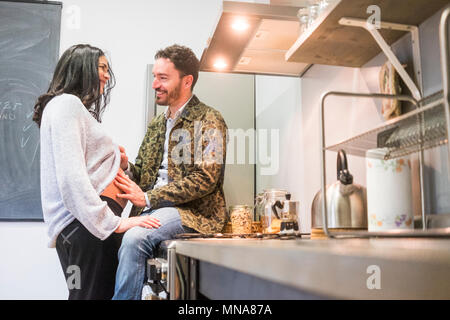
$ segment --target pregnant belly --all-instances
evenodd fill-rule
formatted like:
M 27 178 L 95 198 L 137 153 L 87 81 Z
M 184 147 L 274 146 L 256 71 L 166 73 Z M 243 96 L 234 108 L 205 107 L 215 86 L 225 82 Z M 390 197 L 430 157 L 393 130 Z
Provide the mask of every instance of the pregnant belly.
M 113 180 L 105 189 L 101 195 L 105 197 L 107 197 L 114 200 L 116 202 L 123 208 L 126 206 L 128 200 L 120 198 L 117 197 L 117 194 L 122 193 L 123 193 L 114 183 L 115 180 Z M 119 167 L 119 172 L 124 173 L 122 169 L 120 168 Z

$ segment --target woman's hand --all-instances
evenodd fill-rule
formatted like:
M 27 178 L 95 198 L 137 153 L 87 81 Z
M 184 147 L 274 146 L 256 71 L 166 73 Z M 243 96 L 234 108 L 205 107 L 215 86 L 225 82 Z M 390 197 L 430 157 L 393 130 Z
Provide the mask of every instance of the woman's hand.
M 128 162 L 128 158 L 125 151 L 124 147 L 120 146 L 119 147 L 121 158 L 120 166 L 122 170 L 127 170 L 129 165 Z
M 119 172 L 115 179 L 114 183 L 118 188 L 122 190 L 123 194 L 117 194 L 117 197 L 129 200 L 135 205 L 142 208 L 146 206 L 146 202 L 145 195 L 141 188 L 133 181 L 126 175 L 120 172 Z
M 149 229 L 158 228 L 161 226 L 159 219 L 155 218 L 154 218 L 148 215 L 143 215 L 145 216 L 140 216 L 128 218 L 121 219 L 121 221 L 118 227 L 116 228 L 115 233 L 123 233 L 132 228 L 136 226 L 144 227 Z

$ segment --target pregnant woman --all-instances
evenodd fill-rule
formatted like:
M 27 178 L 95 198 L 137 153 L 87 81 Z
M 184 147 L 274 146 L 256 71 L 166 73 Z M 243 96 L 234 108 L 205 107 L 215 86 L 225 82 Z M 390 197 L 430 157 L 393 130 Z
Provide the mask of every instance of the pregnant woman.
M 133 227 L 158 228 L 160 224 L 158 220 L 149 216 L 121 218 L 121 214 L 127 202 L 115 196 L 120 192 L 114 185 L 115 177 L 128 165 L 124 149 L 116 144 L 103 131 L 100 122 L 102 113 L 109 101 L 110 92 L 114 84 L 114 77 L 104 53 L 100 49 L 87 45 L 75 45 L 66 50 L 58 62 L 48 91 L 39 97 L 36 104 L 33 119 L 40 128 L 41 157 L 40 162 L 42 208 L 50 239 L 49 246 L 56 248 L 69 290 L 69 299 L 111 299 L 114 293 L 115 275 L 118 262 L 117 255 L 123 233 Z

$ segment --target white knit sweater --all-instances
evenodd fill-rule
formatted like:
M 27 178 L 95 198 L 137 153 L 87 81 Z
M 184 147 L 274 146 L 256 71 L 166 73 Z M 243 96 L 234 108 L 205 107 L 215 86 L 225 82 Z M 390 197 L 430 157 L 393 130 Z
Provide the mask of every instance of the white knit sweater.
M 120 152 L 118 146 L 103 131 L 100 125 L 87 110 L 78 97 L 68 94 L 63 94 L 52 99 L 45 108 L 42 116 L 40 134 L 41 151 L 40 155 L 41 195 L 44 219 L 48 226 L 48 234 L 50 238 L 49 247 L 55 247 L 57 238 L 60 232 L 75 219 L 79 220 L 93 235 L 102 240 L 106 239 L 118 226 L 121 218 L 116 216 L 99 196 L 115 177 L 120 167 Z

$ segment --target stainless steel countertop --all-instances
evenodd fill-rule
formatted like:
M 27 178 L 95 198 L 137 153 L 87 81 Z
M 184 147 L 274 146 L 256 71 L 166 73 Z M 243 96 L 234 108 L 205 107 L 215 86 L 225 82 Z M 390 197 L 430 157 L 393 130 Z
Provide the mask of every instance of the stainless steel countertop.
M 233 239 L 193 239 L 176 241 L 176 252 L 180 254 L 249 274 L 271 281 L 334 298 L 353 299 L 450 299 L 450 239 L 352 239 L 318 240 L 303 239 L 295 240 L 264 240 L 231 238 Z M 379 269 L 380 289 L 369 289 L 374 283 L 375 272 L 371 268 Z

